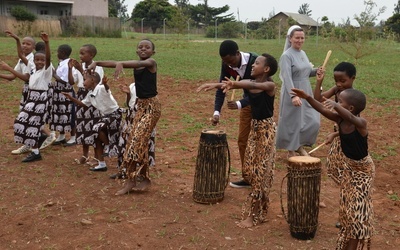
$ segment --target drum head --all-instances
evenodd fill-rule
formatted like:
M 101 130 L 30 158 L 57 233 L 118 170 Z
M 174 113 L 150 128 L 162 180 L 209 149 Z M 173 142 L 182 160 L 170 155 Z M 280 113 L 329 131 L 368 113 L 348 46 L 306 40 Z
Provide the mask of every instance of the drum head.
M 320 159 L 315 157 L 307 156 L 293 156 L 288 159 L 289 162 L 296 163 L 319 163 L 320 161 Z

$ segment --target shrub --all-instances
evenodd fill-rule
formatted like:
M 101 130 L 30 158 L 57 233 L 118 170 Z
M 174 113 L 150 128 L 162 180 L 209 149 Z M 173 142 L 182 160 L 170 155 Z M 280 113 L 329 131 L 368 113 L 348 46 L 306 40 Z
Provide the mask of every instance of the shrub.
M 24 7 L 22 6 L 16 6 L 11 9 L 11 15 L 17 19 L 15 20 L 22 21 L 29 21 L 33 22 L 34 21 L 37 19 L 37 16 Z

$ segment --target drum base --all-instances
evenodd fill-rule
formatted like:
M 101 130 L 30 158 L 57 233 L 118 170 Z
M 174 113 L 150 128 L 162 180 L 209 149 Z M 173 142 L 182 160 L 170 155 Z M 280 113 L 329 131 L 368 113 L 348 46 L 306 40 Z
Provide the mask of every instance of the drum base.
M 310 240 L 314 238 L 316 232 L 307 233 L 301 232 L 291 232 L 291 236 L 297 239 L 304 240 Z

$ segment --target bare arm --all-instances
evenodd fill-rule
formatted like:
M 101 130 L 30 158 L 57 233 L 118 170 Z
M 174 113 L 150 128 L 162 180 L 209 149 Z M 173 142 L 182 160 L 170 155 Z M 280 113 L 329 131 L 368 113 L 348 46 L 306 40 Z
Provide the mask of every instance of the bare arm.
M 40 37 L 41 37 L 45 44 L 45 48 L 46 62 L 45 68 L 46 70 L 49 66 L 50 68 L 51 62 L 51 55 L 49 42 L 49 38 L 48 34 L 44 33 L 41 33 Z
M 70 95 L 70 94 L 65 92 L 61 92 L 64 96 L 76 104 L 83 107 L 87 107 L 84 103 Z
M 11 73 L 16 77 L 13 78 L 17 77 L 26 82 L 28 82 L 30 77 L 30 76 L 27 72 L 26 74 L 22 73 L 19 72 L 15 70 L 3 61 L 0 60 L 0 69 L 8 71 Z M 12 77 L 9 78 L 12 80 L 14 80 L 10 78 Z
M 9 36 L 14 38 L 16 42 L 17 50 L 17 52 L 18 56 L 25 65 L 28 65 L 28 61 L 25 54 L 22 51 L 22 49 L 20 39 L 17 35 L 8 30 L 6 30 L 5 33 Z
M 88 70 L 92 70 L 96 68 L 96 66 L 100 66 L 110 68 L 115 68 L 115 70 L 114 77 L 117 78 L 124 68 L 148 68 L 150 72 L 156 72 L 156 62 L 153 58 L 149 58 L 145 60 L 140 60 L 120 61 L 99 61 L 93 62 L 90 66 L 89 64 Z
M 222 87 L 228 90 L 231 89 L 250 89 L 248 90 L 254 89 L 258 89 L 266 91 L 270 91 L 275 90 L 275 83 L 271 81 L 260 82 L 256 82 L 252 80 L 248 80 L 248 79 L 237 81 L 233 81 L 229 79 L 226 80 L 222 82 L 226 85 Z
M 222 81 L 221 83 L 206 83 L 201 85 L 197 88 L 196 92 L 204 91 L 208 91 L 214 89 L 218 89 L 222 87 L 223 85 Z

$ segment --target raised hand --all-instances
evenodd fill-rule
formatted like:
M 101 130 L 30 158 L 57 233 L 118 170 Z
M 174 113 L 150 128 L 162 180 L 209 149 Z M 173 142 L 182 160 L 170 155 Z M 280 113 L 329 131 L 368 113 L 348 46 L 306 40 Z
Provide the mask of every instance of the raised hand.
M 8 30 L 5 31 L 5 32 L 7 36 L 13 37 L 14 39 L 19 40 L 19 37 L 15 34 Z
M 41 39 L 45 42 L 49 42 L 49 37 L 47 33 L 43 32 L 40 34 Z

